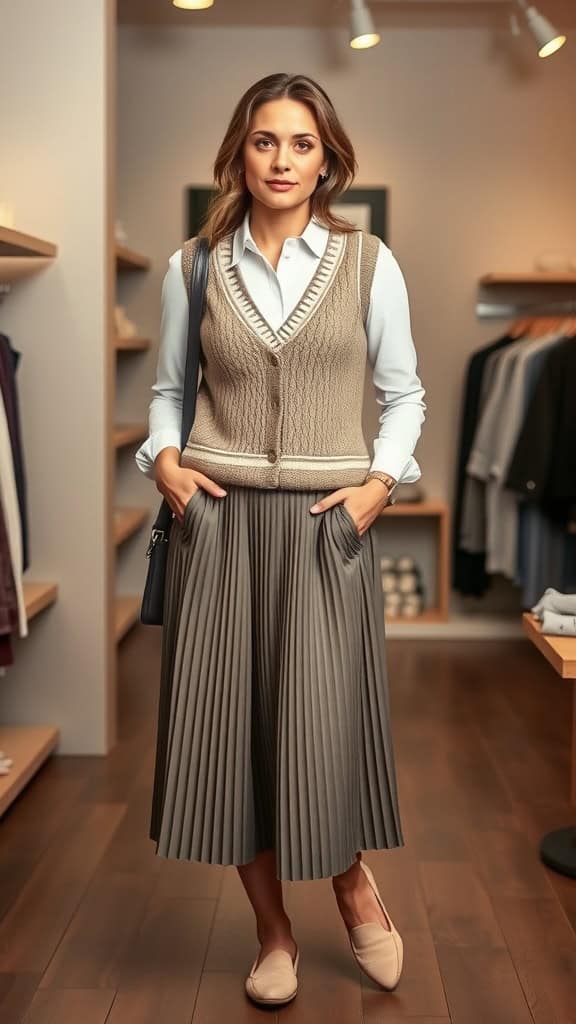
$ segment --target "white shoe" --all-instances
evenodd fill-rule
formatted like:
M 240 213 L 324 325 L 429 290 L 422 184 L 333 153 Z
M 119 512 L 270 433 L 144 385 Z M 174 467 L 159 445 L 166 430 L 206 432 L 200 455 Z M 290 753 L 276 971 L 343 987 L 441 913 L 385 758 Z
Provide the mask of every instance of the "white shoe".
M 378 984 L 389 990 L 394 989 L 399 981 L 403 964 L 403 942 L 388 913 L 381 899 L 372 871 L 361 859 L 360 866 L 364 872 L 390 927 L 389 931 L 381 923 L 371 922 L 347 928 L 352 951 L 358 964 L 365 974 Z
M 246 980 L 245 986 L 247 994 L 255 1001 L 262 1004 L 275 1004 L 286 1003 L 292 1000 L 297 993 L 297 971 L 299 959 L 299 949 L 297 949 L 294 960 L 288 951 L 281 949 L 275 949 L 266 955 L 257 967 L 258 956 L 255 960 L 250 973 Z

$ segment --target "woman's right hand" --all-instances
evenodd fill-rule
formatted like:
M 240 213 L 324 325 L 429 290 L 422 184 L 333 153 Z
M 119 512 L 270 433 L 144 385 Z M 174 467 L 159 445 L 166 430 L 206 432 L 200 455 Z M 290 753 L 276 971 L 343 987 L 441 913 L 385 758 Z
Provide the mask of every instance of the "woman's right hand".
M 157 488 L 166 500 L 179 522 L 181 523 L 187 503 L 200 487 L 217 497 L 223 496 L 227 493 L 219 484 L 212 480 L 200 471 L 179 466 L 180 451 L 172 446 L 161 450 L 154 462 L 154 476 Z

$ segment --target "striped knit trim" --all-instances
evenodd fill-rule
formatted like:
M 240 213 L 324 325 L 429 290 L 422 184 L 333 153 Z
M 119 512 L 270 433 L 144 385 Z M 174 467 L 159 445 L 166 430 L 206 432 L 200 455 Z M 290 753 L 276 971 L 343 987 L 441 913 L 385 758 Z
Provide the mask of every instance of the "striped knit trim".
M 266 453 L 248 452 L 217 448 L 194 442 L 187 442 L 184 453 L 191 458 L 196 458 L 206 463 L 236 467 L 260 467 L 273 468 Z M 371 463 L 370 457 L 366 455 L 323 455 L 319 456 L 302 454 L 296 455 L 281 454 L 278 461 L 283 469 L 319 470 L 332 471 L 336 468 L 340 470 L 367 469 Z
M 282 349 L 286 343 L 297 335 L 305 326 L 324 300 L 343 258 L 347 242 L 347 234 L 330 231 L 324 253 L 310 282 L 300 300 L 285 322 L 275 331 L 265 319 L 253 301 L 246 287 L 238 265 L 230 266 L 232 253 L 233 233 L 229 234 L 220 240 L 215 250 L 215 265 L 226 296 L 232 308 L 249 329 L 258 336 L 271 348 L 276 351 Z

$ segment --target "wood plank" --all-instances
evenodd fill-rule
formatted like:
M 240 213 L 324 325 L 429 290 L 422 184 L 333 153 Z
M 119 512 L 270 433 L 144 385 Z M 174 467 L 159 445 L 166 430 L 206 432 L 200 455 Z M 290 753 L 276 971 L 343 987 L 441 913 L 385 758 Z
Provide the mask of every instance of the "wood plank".
M 122 966 L 132 947 L 138 940 L 138 932 L 150 898 L 150 877 L 143 873 L 118 872 L 94 876 L 82 898 L 38 986 L 42 989 L 94 989 L 99 987 L 104 979 L 107 988 L 116 989 L 121 982 Z
M 503 285 L 526 284 L 530 285 L 539 284 L 576 284 L 576 273 L 572 272 L 554 272 L 529 271 L 525 272 L 514 272 L 510 273 L 502 272 L 488 272 L 481 277 L 479 283 L 482 285 Z
M 53 259 L 45 257 L 0 256 L 0 282 L 9 284 L 31 276 L 44 270 L 53 265 Z
M 447 515 L 448 508 L 447 503 L 440 499 L 432 498 L 418 502 L 399 501 L 392 505 L 385 507 L 380 514 L 381 516 L 392 517 L 418 516 L 427 517 L 433 517 Z
M 439 623 L 446 621 L 446 615 L 443 609 L 439 607 L 433 607 L 422 610 L 422 612 L 414 616 L 397 616 L 386 614 L 386 623 L 395 624 Z
M 38 972 L 28 972 L 24 974 L 20 974 L 15 973 L 0 973 L 0 1019 L 3 1024 L 22 1024 L 23 1018 L 34 998 L 40 976 Z
M 39 990 L 32 1001 L 28 1011 L 22 1020 L 22 1024 L 79 1024 L 106 1024 L 116 994 L 112 989 L 96 988 L 92 990 L 69 989 L 49 991 Z
M 57 245 L 43 239 L 0 225 L 0 257 L 56 257 L 58 250 Z
M 117 595 L 115 603 L 115 633 L 116 643 L 120 642 L 133 625 L 139 621 L 141 604 L 142 600 L 141 595 Z
M 45 971 L 112 836 L 125 812 L 124 804 L 88 804 L 78 806 L 77 814 L 51 843 L 40 862 L 31 873 L 25 885 L 0 923 L 0 970 L 4 972 Z
M 8 814 L 2 817 L 0 843 L 0 919 L 5 914 L 24 886 L 33 870 L 41 860 L 50 843 L 69 823 L 76 815 L 78 805 L 85 800 L 86 782 L 92 774 L 93 766 L 91 759 L 80 756 L 61 756 L 56 753 L 47 760 L 29 783 L 18 800 L 14 801 Z M 2 1003 L 0 998 L 0 1020 L 4 1020 Z
M 147 257 L 127 247 L 116 244 L 116 263 L 118 271 L 144 271 L 149 269 L 151 265 L 151 260 Z
M 531 612 L 524 612 L 522 616 L 523 628 L 530 639 L 563 679 L 576 679 L 576 637 L 567 637 L 542 634 L 541 623 Z
M 41 611 L 56 601 L 58 597 L 58 584 L 46 582 L 30 581 L 23 581 L 23 589 L 27 618 L 30 620 Z
M 120 970 L 116 985 L 117 995 L 106 1024 L 157 1024 L 162 1019 L 172 1024 L 190 1024 L 201 978 L 217 902 L 211 899 L 171 899 L 157 898 L 153 894 L 149 902 L 146 914 L 135 935 Z M 238 1004 L 242 1006 L 242 991 L 238 991 Z
M 113 347 L 117 352 L 130 351 L 143 351 L 149 349 L 151 346 L 151 341 L 148 339 L 140 337 L 124 337 L 114 336 L 113 341 Z
M 59 729 L 55 726 L 44 725 L 32 726 L 20 726 L 0 725 L 0 749 L 14 761 L 7 775 L 0 775 L 0 816 L 4 813 L 57 745 L 59 741 Z
M 146 424 L 118 424 L 113 429 L 113 443 L 116 448 L 127 446 L 145 439 L 148 434 L 148 428 Z
M 456 1024 L 509 1024 L 535 1024 L 527 1003 L 510 955 L 506 949 L 437 943 L 436 948 L 452 1021 Z
M 116 546 L 121 544 L 140 529 L 147 522 L 151 511 L 147 508 L 135 507 L 119 507 L 114 510 L 114 541 Z

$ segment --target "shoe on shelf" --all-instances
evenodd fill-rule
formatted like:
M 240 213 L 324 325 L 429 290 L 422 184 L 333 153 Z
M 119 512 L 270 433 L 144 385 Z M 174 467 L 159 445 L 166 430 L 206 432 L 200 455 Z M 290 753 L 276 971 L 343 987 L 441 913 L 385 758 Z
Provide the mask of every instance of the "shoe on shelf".
M 403 942 L 388 913 L 380 896 L 373 873 L 363 860 L 359 860 L 360 866 L 364 872 L 390 927 L 390 932 L 381 923 L 371 922 L 347 928 L 350 944 L 355 958 L 362 971 L 372 980 L 386 989 L 391 990 L 395 988 L 400 978 L 403 964 Z
M 294 960 L 288 951 L 281 949 L 275 949 L 266 955 L 257 967 L 258 958 L 257 956 L 245 984 L 247 994 L 255 1001 L 262 1004 L 278 1004 L 290 1002 L 297 995 L 297 973 L 299 958 L 299 949 L 297 949 Z

